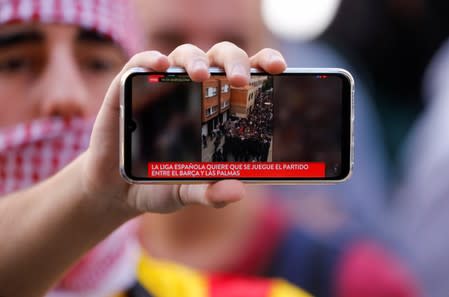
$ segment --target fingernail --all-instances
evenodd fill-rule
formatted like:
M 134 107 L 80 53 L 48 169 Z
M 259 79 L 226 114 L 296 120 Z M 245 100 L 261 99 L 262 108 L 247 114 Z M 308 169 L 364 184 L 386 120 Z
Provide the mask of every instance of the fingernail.
M 281 56 L 274 54 L 272 55 L 271 55 L 269 59 L 270 63 L 283 63 L 283 64 L 285 63 L 283 58 Z
M 245 76 L 249 78 L 249 74 L 243 65 L 239 64 L 236 64 L 232 69 L 231 73 L 232 75 Z
M 194 62 L 192 66 L 192 70 L 194 71 L 203 70 L 207 70 L 207 64 L 202 60 L 198 60 L 194 61 Z

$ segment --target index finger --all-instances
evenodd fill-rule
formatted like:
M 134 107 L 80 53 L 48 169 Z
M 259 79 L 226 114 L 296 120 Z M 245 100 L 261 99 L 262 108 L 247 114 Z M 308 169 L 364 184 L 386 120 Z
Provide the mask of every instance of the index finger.
M 184 67 L 193 81 L 200 82 L 206 80 L 210 75 L 208 70 L 209 62 L 207 58 L 205 53 L 199 48 L 193 45 L 189 44 L 184 44 L 179 46 L 170 53 L 168 57 L 171 65 L 176 66 Z
M 225 69 L 226 75 L 232 86 L 238 87 L 242 87 L 248 84 L 250 79 L 250 65 L 249 58 L 245 51 L 238 47 L 234 44 L 230 42 L 225 41 L 217 44 L 211 47 L 207 53 L 211 66 L 215 66 L 220 67 Z
M 119 131 L 120 91 L 120 81 L 124 73 L 128 70 L 134 67 L 143 67 L 157 71 L 165 71 L 169 66 L 168 57 L 156 51 L 147 51 L 134 55 L 125 65 L 121 71 L 114 79 L 111 83 L 107 91 L 96 120 L 92 134 L 91 141 L 97 139 L 98 139 L 104 142 L 96 147 L 108 149 L 112 146 L 113 148 L 119 141 L 119 135 L 117 131 Z M 100 131 L 101 137 L 97 137 L 96 134 Z M 105 154 L 109 154 L 109 152 L 105 152 Z M 107 141 L 109 143 L 103 143 Z

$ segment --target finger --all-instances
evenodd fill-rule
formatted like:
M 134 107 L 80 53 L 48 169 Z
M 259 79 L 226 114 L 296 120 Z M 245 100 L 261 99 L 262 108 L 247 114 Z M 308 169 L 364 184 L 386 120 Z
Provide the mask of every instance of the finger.
M 180 185 L 178 191 L 178 199 L 182 205 L 199 204 L 215 207 L 222 207 L 230 203 L 238 201 L 244 198 L 245 194 L 245 189 L 243 184 L 236 180 L 225 180 L 212 184 L 190 185 Z
M 130 69 L 136 67 L 141 67 L 149 69 L 155 71 L 162 72 L 166 70 L 169 66 L 169 62 L 168 57 L 164 55 L 157 51 L 147 51 L 136 54 L 132 57 L 125 65 L 120 72 L 114 79 L 109 88 L 106 94 L 104 104 L 108 105 L 109 103 L 110 108 L 117 109 L 119 108 L 119 104 L 118 100 L 120 85 L 120 81 L 123 74 Z
M 248 56 L 245 51 L 238 47 L 232 43 L 228 42 L 220 42 L 222 43 L 215 44 L 207 53 L 208 58 L 211 65 L 219 67 L 224 68 L 228 79 L 233 86 L 239 87 L 243 87 L 249 83 L 250 75 L 250 65 Z
M 275 74 L 283 72 L 286 68 L 286 62 L 281 53 L 273 49 L 265 48 L 260 51 L 256 54 L 250 58 L 250 63 L 251 67 L 260 69 L 268 73 Z
M 161 72 L 166 70 L 169 66 L 169 61 L 168 57 L 164 55 L 157 51 L 147 51 L 139 53 L 133 56 L 125 65 L 121 72 L 123 73 L 129 69 L 135 67 L 140 67 L 147 68 L 152 70 Z
M 165 71 L 169 66 L 169 62 L 167 57 L 156 51 L 147 51 L 135 55 L 126 63 L 122 70 L 114 79 L 110 85 L 95 123 L 95 127 L 93 131 L 92 140 L 98 139 L 102 141 L 106 139 L 110 143 L 94 144 L 92 145 L 109 151 L 111 148 L 110 144 L 114 144 L 118 143 L 119 117 L 120 102 L 119 98 L 120 90 L 120 81 L 123 74 L 128 70 L 134 67 L 142 67 L 157 71 Z M 96 131 L 101 131 L 102 136 L 100 138 L 96 137 Z
M 209 78 L 210 74 L 208 69 L 209 65 L 207 56 L 201 49 L 193 45 L 189 44 L 183 44 L 172 51 L 168 57 L 171 65 L 185 68 L 190 77 L 193 81 L 200 82 L 205 80 Z
M 188 205 L 199 204 L 214 207 L 222 207 L 230 203 L 238 201 L 244 198 L 245 194 L 245 189 L 243 184 L 236 180 L 225 180 L 212 184 L 186 185 L 156 185 L 152 186 L 148 185 L 132 185 L 129 191 L 129 197 L 134 197 L 129 202 L 133 209 L 144 212 L 170 213 Z

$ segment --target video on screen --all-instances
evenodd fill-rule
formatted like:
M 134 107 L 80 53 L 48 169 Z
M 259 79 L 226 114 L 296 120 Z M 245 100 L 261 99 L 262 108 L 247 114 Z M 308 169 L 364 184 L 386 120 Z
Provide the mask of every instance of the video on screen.
M 130 132 L 131 172 L 133 177 L 145 179 L 211 179 L 234 178 L 259 179 L 309 179 L 338 177 L 342 174 L 343 126 L 343 106 L 342 77 L 328 75 L 296 75 L 274 76 L 258 74 L 252 75 L 249 84 L 244 87 L 232 87 L 224 75 L 215 75 L 201 83 L 192 82 L 186 74 L 140 74 L 132 78 L 131 114 L 134 127 Z

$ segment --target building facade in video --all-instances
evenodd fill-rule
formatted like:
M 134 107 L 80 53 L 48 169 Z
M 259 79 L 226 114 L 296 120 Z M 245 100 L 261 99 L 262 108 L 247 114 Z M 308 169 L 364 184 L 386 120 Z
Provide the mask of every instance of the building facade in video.
M 273 130 L 273 82 L 271 77 L 263 76 L 253 76 L 247 86 L 238 88 L 230 86 L 229 81 L 224 77 L 215 77 L 203 82 L 201 103 L 202 125 L 201 133 L 202 143 L 202 162 L 272 162 L 271 149 Z

